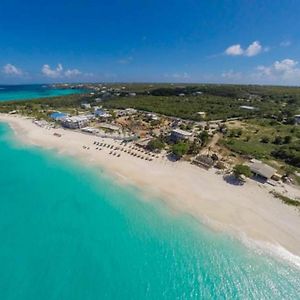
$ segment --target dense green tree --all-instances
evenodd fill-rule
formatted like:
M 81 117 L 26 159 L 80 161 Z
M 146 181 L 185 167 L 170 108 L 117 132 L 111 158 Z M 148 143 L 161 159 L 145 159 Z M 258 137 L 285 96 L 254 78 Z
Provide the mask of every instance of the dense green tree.
M 242 179 L 242 176 L 249 177 L 251 177 L 252 173 L 249 167 L 249 166 L 238 164 L 234 166 L 233 171 L 234 176 L 239 179 Z
M 199 138 L 201 142 L 201 146 L 205 146 L 207 143 L 209 139 L 209 135 L 207 131 L 206 130 L 202 131 L 199 135 Z
M 261 138 L 261 142 L 264 143 L 269 143 L 270 142 L 270 138 L 267 136 L 265 136 Z
M 152 151 L 156 151 L 157 150 L 161 151 L 164 147 L 165 146 L 164 142 L 160 139 L 158 138 L 154 138 L 156 139 L 153 139 L 148 143 L 147 148 Z
M 189 149 L 189 143 L 181 141 L 177 143 L 172 145 L 172 153 L 176 156 L 180 158 L 181 157 L 187 153 Z

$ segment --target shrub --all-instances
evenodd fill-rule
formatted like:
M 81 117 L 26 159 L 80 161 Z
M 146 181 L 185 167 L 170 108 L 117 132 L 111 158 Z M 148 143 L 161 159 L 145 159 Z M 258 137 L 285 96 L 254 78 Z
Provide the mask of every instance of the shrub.
M 235 165 L 233 169 L 233 173 L 236 178 L 241 179 L 242 179 L 242 176 L 249 177 L 251 177 L 252 173 L 249 167 L 249 166 L 238 164 L 239 165 Z

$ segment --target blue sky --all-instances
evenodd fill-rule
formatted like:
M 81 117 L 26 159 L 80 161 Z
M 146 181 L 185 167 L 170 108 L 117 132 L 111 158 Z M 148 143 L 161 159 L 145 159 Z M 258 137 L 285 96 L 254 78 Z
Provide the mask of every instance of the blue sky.
M 191 0 L 137 1 L 56 0 L 49 1 L 39 0 L 0 0 L 0 84 L 55 82 L 103 81 L 172 82 L 208 82 L 277 84 L 300 85 L 300 2 L 291 0 L 281 1 L 276 0 L 202 1 Z

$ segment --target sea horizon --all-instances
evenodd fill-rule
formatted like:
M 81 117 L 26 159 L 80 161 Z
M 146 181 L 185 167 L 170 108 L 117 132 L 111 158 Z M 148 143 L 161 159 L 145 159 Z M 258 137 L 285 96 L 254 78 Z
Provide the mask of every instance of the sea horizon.
M 32 100 L 42 98 L 44 98 L 70 95 L 75 94 L 82 94 L 86 92 L 84 89 L 59 88 L 53 86 L 55 84 L 20 84 L 12 85 L 0 84 L 0 102 L 13 101 L 19 101 Z

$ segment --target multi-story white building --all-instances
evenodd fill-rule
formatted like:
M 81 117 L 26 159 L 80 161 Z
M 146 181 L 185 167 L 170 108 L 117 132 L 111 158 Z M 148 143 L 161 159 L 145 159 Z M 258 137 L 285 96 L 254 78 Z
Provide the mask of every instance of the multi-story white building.
M 86 116 L 74 116 L 72 117 L 68 117 L 62 120 L 62 125 L 68 128 L 75 129 L 79 129 L 85 127 L 89 124 L 89 118 Z

